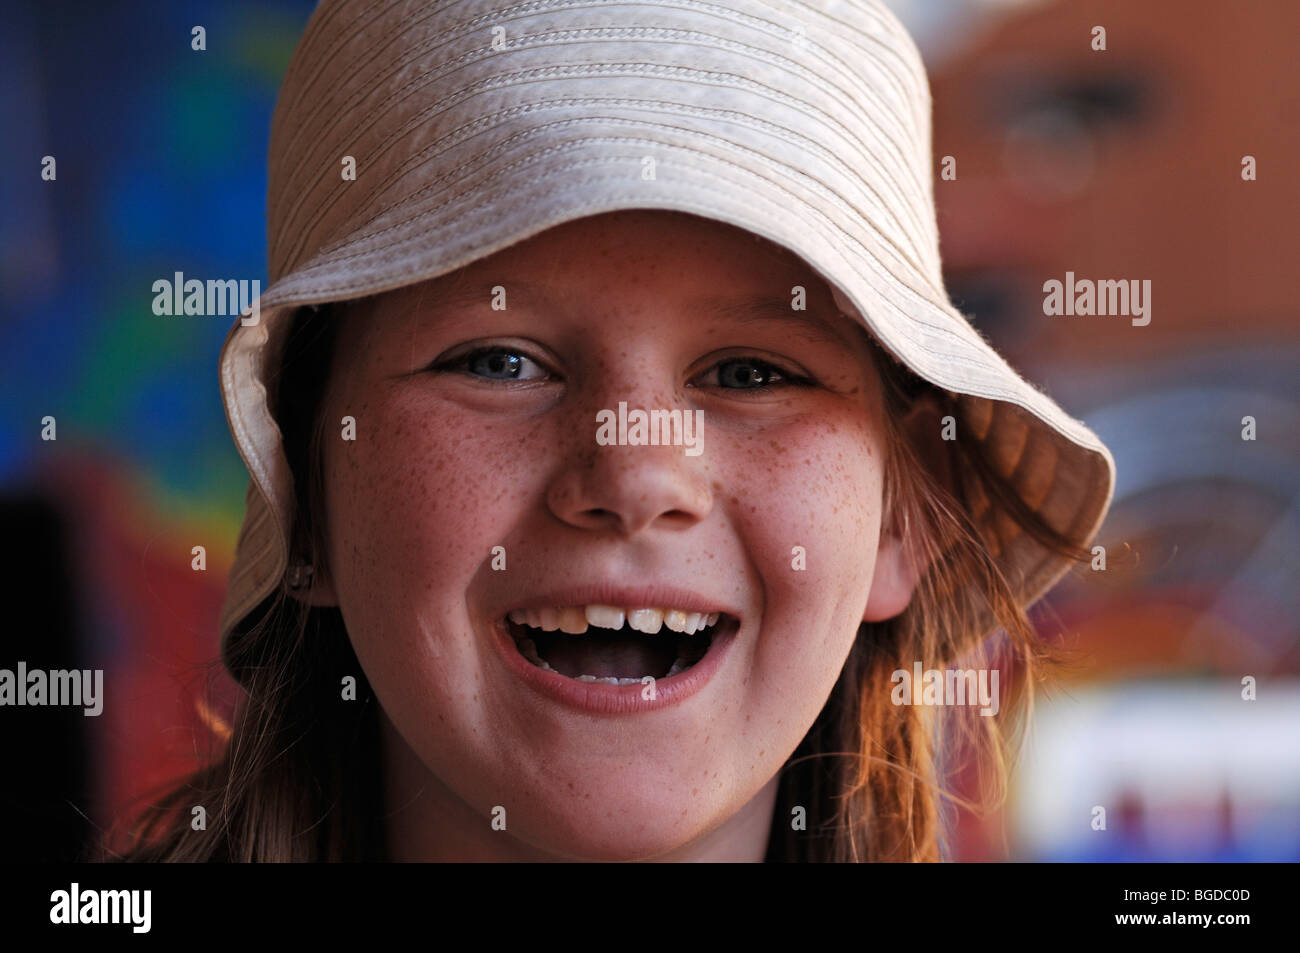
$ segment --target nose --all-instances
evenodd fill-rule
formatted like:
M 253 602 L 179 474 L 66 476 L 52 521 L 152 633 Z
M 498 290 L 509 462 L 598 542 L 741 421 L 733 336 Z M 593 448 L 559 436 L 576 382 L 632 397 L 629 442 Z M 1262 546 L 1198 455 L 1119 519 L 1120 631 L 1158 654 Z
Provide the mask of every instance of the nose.
M 566 523 L 582 529 L 611 531 L 629 538 L 652 527 L 683 530 L 705 519 L 712 507 L 712 492 L 703 455 L 687 455 L 685 446 L 672 444 L 646 445 L 598 442 L 598 409 L 609 409 L 615 421 L 604 432 L 618 439 L 627 435 L 619 424 L 618 401 L 601 408 L 588 404 L 574 422 L 575 443 L 566 463 L 547 489 L 547 503 L 554 515 Z M 679 410 L 683 420 L 697 412 L 685 406 L 670 407 L 636 402 L 624 396 L 628 416 L 635 410 Z

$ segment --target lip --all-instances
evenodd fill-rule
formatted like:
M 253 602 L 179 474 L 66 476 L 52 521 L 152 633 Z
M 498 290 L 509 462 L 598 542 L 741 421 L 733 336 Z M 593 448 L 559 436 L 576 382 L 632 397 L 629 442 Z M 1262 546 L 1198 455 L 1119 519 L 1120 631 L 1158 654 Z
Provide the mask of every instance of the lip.
M 691 607 L 697 611 L 727 613 L 726 624 L 720 624 L 704 657 L 684 672 L 654 681 L 655 698 L 643 698 L 644 683 L 621 686 L 578 681 L 533 665 L 519 653 L 503 611 L 494 619 L 492 641 L 506 666 L 535 694 L 570 709 L 586 713 L 612 715 L 659 711 L 682 703 L 702 690 L 720 669 L 743 621 L 734 611 L 687 591 L 664 588 L 630 590 L 596 586 L 560 591 L 510 607 L 524 609 L 595 604 L 656 607 L 663 606 Z

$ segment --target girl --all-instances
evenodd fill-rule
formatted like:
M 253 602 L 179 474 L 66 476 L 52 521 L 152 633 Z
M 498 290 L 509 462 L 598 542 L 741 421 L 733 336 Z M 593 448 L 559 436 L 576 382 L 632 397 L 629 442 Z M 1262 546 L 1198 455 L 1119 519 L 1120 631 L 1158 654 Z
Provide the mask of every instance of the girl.
M 928 89 L 918 55 L 899 25 L 878 2 L 454 2 L 424 9 L 338 0 L 317 8 L 288 69 L 272 127 L 268 232 L 272 283 L 252 314 L 232 329 L 221 359 L 222 387 L 232 431 L 252 477 L 222 628 L 224 663 L 247 691 L 231 735 L 210 765 L 141 814 L 122 853 L 133 859 L 383 859 L 934 860 L 942 857 L 941 793 L 972 742 L 992 800 L 1000 794 L 1010 706 L 942 692 L 944 670 L 1032 677 L 1047 653 L 1026 620 L 1025 608 L 1083 556 L 1109 505 L 1114 463 L 1097 437 L 1017 376 L 972 329 L 943 293 L 929 167 Z M 657 422 L 688 414 L 700 422 L 690 454 L 680 431 L 599 424 L 638 411 Z M 938 670 L 939 682 L 909 686 L 911 672 Z M 206 831 L 189 825 L 196 805 L 208 814 Z

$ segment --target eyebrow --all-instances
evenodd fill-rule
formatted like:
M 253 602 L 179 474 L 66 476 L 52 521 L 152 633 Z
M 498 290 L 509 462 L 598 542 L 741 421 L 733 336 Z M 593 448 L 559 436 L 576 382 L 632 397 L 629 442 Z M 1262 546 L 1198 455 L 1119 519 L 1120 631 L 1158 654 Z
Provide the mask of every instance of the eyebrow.
M 472 305 L 490 303 L 492 296 L 492 286 L 483 287 L 479 282 L 466 283 L 458 282 L 453 288 L 433 294 L 423 290 L 411 308 L 412 313 L 419 315 L 434 311 L 438 312 L 456 310 Z
M 804 337 L 844 346 L 849 344 L 848 340 L 815 310 L 794 310 L 788 297 L 766 293 L 755 293 L 740 296 L 712 295 L 686 299 L 684 303 L 689 310 L 704 317 L 734 321 L 744 326 L 769 322 L 786 322 L 792 331 Z M 460 283 L 447 291 L 420 299 L 416 313 L 443 312 L 490 303 L 494 286 L 476 282 Z M 508 297 L 534 302 L 546 307 L 555 307 L 558 296 L 545 286 L 525 281 L 513 281 L 505 285 Z
M 794 331 L 842 346 L 850 343 L 834 327 L 814 310 L 795 310 L 788 298 L 766 294 L 753 294 L 734 297 L 722 296 L 710 296 L 691 299 L 688 303 L 713 317 L 732 320 L 746 326 L 766 322 L 785 322 Z

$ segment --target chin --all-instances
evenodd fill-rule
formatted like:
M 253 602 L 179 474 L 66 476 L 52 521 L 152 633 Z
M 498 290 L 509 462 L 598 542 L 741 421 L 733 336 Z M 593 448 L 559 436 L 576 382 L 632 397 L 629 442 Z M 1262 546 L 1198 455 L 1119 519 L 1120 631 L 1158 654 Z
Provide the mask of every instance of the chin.
M 707 829 L 704 807 L 692 798 L 683 799 L 656 797 L 604 799 L 594 792 L 589 800 L 581 798 L 580 805 L 571 800 L 547 810 L 547 805 L 533 803 L 515 831 L 516 836 L 549 853 L 566 859 L 610 862 L 651 860 L 685 846 Z

